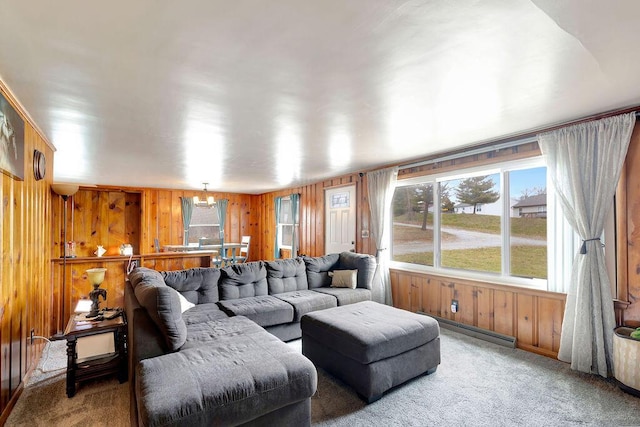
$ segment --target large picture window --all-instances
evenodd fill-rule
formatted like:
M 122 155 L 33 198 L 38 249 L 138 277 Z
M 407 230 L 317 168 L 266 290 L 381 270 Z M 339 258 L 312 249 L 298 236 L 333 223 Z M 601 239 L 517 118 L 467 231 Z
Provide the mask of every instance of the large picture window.
M 398 182 L 392 205 L 393 232 L 392 245 L 392 261 L 438 269 L 457 270 L 463 274 L 501 276 L 510 277 L 509 282 L 545 286 L 547 277 L 547 221 L 553 220 L 547 213 L 547 191 L 546 168 L 540 159 L 492 165 L 490 169 L 479 169 L 412 179 Z

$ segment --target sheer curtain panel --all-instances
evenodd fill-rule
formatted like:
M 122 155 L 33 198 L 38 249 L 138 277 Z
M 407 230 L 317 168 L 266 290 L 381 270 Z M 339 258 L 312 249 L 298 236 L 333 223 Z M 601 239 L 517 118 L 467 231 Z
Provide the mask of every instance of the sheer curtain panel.
M 565 218 L 580 236 L 582 243 L 579 253 L 574 258 L 571 280 L 567 297 L 558 359 L 571 363 L 572 369 L 589 373 L 596 373 L 605 377 L 612 372 L 612 340 L 615 324 L 613 298 L 605 265 L 603 248 L 600 240 L 608 211 L 611 207 L 615 191 L 636 119 L 635 112 L 580 124 L 540 134 L 539 143 L 543 154 Z
M 194 203 L 192 198 L 188 197 L 181 197 L 181 209 L 183 225 L 183 245 L 189 245 L 189 228 L 191 220 L 194 207 Z
M 367 184 L 371 217 L 370 228 L 376 244 L 377 269 L 374 283 L 377 287 L 373 291 L 373 300 L 387 304 L 392 305 L 392 296 L 389 270 L 391 239 L 391 207 L 398 171 L 397 167 L 367 172 Z

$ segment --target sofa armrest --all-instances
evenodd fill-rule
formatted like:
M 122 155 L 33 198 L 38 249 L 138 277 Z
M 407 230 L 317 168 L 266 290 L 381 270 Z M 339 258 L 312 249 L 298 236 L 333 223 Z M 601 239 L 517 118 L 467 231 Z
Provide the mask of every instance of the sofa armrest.
M 371 290 L 373 286 L 373 281 L 377 266 L 377 261 L 373 255 L 350 252 L 343 252 L 339 254 L 338 269 L 347 270 L 358 269 L 357 278 L 357 288 L 367 289 Z
M 127 321 L 127 341 L 129 388 L 130 394 L 130 405 L 132 427 L 137 425 L 137 406 L 135 392 L 135 374 L 136 366 L 141 360 L 161 355 L 167 353 L 166 346 L 163 336 L 161 332 L 148 314 L 145 308 L 142 307 L 135 296 L 131 283 L 127 281 L 125 285 L 125 309 Z

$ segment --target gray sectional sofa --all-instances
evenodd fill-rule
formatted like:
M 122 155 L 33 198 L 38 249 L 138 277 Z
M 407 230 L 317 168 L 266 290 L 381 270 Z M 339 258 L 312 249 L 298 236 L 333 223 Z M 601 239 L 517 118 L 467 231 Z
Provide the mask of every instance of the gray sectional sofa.
M 300 321 L 303 315 L 315 311 L 371 299 L 371 289 L 376 266 L 375 258 L 369 255 L 345 252 L 340 254 L 271 261 L 258 261 L 218 268 L 200 268 L 160 272 L 145 268 L 137 268 L 129 276 L 125 289 L 125 303 L 128 326 L 128 351 L 132 425 L 150 426 L 211 425 L 310 425 L 310 399 L 317 387 L 317 375 L 314 365 L 304 356 L 282 342 L 301 337 Z

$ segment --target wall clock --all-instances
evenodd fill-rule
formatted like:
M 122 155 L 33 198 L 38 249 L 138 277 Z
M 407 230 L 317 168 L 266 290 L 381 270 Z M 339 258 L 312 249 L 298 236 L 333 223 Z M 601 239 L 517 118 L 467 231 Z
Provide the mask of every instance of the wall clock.
M 36 149 L 34 151 L 33 166 L 34 172 L 34 176 L 36 180 L 40 180 L 45 177 L 46 169 L 46 161 L 45 154 Z

